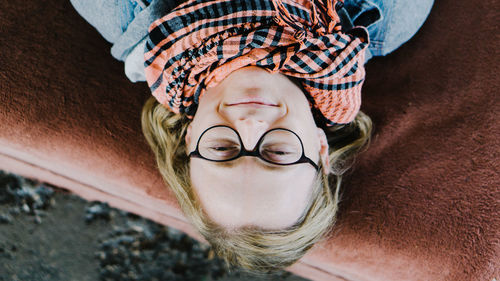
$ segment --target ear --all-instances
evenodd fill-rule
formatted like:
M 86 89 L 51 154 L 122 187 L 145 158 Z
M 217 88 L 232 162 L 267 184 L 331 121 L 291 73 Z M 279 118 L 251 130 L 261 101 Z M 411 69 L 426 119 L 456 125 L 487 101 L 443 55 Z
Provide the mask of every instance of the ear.
M 320 145 L 320 160 L 322 163 L 323 169 L 323 173 L 327 175 L 330 173 L 329 149 L 329 147 L 326 135 L 323 129 L 319 128 L 317 128 L 318 137 Z
M 185 151 L 188 156 L 190 152 L 189 149 L 189 145 L 191 142 L 191 124 L 187 127 L 186 136 L 185 134 L 186 151 Z

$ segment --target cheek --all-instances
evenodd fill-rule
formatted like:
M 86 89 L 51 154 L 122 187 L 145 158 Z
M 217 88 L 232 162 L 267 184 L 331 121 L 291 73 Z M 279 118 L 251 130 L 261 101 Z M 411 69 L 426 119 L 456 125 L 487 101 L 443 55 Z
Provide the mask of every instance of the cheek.
M 185 139 L 190 149 L 194 150 L 196 146 L 198 139 L 204 131 L 208 128 L 212 126 L 222 124 L 223 120 L 217 110 L 217 107 L 215 106 L 210 107 L 209 105 L 205 104 L 203 106 L 201 103 L 193 119 L 190 124 L 190 137 Z

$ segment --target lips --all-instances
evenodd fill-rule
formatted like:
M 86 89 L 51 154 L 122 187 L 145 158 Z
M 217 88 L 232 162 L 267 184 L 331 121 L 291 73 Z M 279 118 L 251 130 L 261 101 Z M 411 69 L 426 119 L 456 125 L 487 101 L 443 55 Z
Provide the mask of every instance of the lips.
M 226 103 L 227 106 L 245 105 L 254 106 L 273 106 L 277 108 L 278 104 L 267 98 L 254 96 L 256 97 L 246 97 L 237 99 L 230 102 Z

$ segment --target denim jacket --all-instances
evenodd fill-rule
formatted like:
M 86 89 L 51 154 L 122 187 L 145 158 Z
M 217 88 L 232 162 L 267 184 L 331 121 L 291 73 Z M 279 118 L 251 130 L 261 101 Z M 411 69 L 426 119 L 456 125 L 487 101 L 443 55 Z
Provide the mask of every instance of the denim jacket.
M 145 81 L 143 58 L 145 39 L 148 34 L 148 29 L 153 21 L 165 15 L 171 10 L 184 1 L 181 0 L 70 0 L 77 12 L 99 31 L 106 40 L 113 44 L 111 51 L 112 57 L 125 62 L 125 73 L 132 82 Z M 369 30 L 370 44 L 366 53 L 365 64 L 374 56 L 384 56 L 392 52 L 410 39 L 421 27 L 431 10 L 434 0 L 344 0 L 344 6 L 339 12 L 343 27 L 364 26 Z

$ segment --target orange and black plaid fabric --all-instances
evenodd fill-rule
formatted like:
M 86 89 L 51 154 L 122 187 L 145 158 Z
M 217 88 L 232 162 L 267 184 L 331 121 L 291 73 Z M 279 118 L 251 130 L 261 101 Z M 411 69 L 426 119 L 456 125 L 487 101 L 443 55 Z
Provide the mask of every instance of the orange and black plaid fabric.
M 151 25 L 145 51 L 145 71 L 148 84 L 157 100 L 174 112 L 186 114 L 190 117 L 194 116 L 200 98 L 207 88 L 215 86 L 232 72 L 243 67 L 252 65 L 261 67 L 272 73 L 279 72 L 284 75 L 297 78 L 312 101 L 312 106 L 316 107 L 323 115 L 327 124 L 347 123 L 353 120 L 359 110 L 361 102 L 361 87 L 365 78 L 364 63 L 365 50 L 368 44 L 368 33 L 364 27 L 357 27 L 346 33 L 341 30 L 341 25 L 336 10 L 342 1 L 330 0 L 188 0 Z

